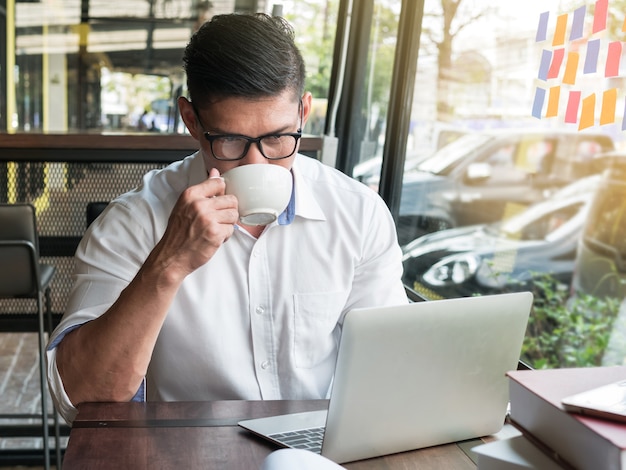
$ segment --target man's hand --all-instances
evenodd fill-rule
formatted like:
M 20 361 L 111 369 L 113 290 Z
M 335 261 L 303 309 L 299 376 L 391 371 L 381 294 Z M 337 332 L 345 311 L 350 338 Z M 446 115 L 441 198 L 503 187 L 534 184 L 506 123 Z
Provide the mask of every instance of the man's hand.
M 171 274 L 177 273 L 181 276 L 180 280 L 190 273 L 206 263 L 232 234 L 234 229 L 234 225 L 238 220 L 238 205 L 236 197 L 224 194 L 225 185 L 217 169 L 211 169 L 208 179 L 197 185 L 187 188 L 180 196 L 171 213 L 166 231 L 147 261 L 159 265 L 161 269 L 171 270 Z

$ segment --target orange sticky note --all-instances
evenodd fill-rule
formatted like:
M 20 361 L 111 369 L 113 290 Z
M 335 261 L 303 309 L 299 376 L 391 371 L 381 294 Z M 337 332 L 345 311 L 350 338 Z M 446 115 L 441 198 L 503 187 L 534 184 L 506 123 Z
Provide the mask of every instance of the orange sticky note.
M 557 17 L 557 19 L 553 41 L 552 46 L 560 46 L 564 44 L 568 17 L 568 14 L 562 14 Z
M 603 95 L 601 112 L 600 121 L 600 125 L 609 124 L 615 122 L 615 115 L 617 96 L 617 88 L 612 88 L 614 89 L 604 90 Z
M 582 108 L 580 117 L 578 130 L 582 130 L 593 126 L 594 124 L 595 118 L 594 114 L 595 110 L 595 93 L 594 93 L 582 99 Z
M 575 85 L 577 70 L 578 69 L 579 57 L 580 57 L 578 52 L 568 52 L 565 70 L 562 80 L 563 84 Z
M 560 86 L 555 86 L 550 88 L 549 93 L 548 103 L 546 113 L 546 117 L 553 117 L 557 116 L 558 112 L 560 93 Z

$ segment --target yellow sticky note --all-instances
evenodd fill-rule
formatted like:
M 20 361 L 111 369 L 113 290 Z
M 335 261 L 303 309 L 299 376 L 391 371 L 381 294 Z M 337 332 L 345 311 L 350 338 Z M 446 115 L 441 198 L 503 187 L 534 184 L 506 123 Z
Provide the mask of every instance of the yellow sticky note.
M 558 15 L 553 40 L 552 46 L 559 46 L 564 44 L 568 17 L 568 14 Z
M 564 84 L 574 85 L 575 84 L 578 65 L 580 56 L 578 52 L 568 52 L 565 70 L 562 81 L 563 85 Z
M 560 86 L 555 86 L 550 88 L 549 93 L 548 103 L 546 113 L 546 117 L 556 117 L 558 113 L 559 100 L 560 94 Z
M 614 89 L 604 90 L 603 95 L 601 112 L 600 121 L 600 125 L 609 124 L 615 122 L 615 115 L 617 96 L 617 88 L 612 88 Z
M 579 126 L 578 130 L 582 130 L 593 126 L 595 118 L 594 114 L 595 108 L 595 93 L 594 93 L 582 99 L 582 108 L 580 117 Z

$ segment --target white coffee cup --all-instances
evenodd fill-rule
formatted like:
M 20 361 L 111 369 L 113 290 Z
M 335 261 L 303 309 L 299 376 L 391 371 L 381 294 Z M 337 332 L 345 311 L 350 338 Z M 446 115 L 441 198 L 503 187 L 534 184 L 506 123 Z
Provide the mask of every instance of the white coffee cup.
M 222 174 L 225 184 L 225 193 L 235 195 L 238 200 L 239 215 L 241 223 L 248 225 L 266 225 L 272 223 L 284 211 L 288 204 L 291 196 L 293 183 L 291 172 L 284 167 L 274 164 L 249 164 L 236 167 Z

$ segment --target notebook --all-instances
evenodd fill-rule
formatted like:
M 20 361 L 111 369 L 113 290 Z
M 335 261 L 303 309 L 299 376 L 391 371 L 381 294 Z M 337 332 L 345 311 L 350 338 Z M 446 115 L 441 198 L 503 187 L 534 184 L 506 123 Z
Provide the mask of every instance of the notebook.
M 492 434 L 502 429 L 507 410 L 508 392 L 507 371 L 516 369 L 533 299 L 530 292 L 515 293 L 420 302 L 397 306 L 354 309 L 345 316 L 328 410 L 299 413 L 239 421 L 241 427 L 283 446 L 307 449 L 304 439 L 288 444 L 281 442 L 281 435 L 293 436 L 295 432 L 312 428 L 323 439 L 321 446 L 310 445 L 309 449 L 338 463 L 342 463 Z

